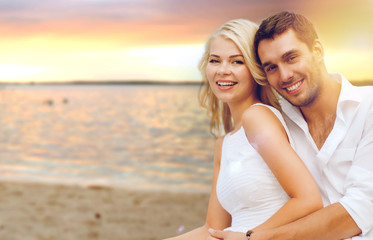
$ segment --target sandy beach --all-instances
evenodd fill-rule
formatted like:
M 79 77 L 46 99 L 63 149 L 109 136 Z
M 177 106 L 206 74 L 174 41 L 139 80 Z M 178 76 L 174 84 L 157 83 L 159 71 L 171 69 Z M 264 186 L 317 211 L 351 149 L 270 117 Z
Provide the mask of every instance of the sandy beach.
M 200 193 L 177 193 L 149 191 L 138 191 L 120 188 L 97 186 L 78 186 L 37 183 L 14 182 L 2 181 L 0 185 L 0 240 L 77 240 L 92 239 L 115 240 L 152 240 L 161 239 L 187 231 L 203 224 L 207 208 L 208 194 Z

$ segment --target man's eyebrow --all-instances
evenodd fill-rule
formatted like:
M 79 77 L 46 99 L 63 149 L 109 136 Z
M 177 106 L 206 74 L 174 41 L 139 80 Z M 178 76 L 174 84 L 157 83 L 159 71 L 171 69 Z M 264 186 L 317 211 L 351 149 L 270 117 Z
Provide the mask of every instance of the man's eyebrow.
M 296 49 L 292 49 L 284 53 L 281 57 L 282 60 L 286 59 L 291 55 L 296 53 L 299 51 Z M 268 61 L 269 62 L 266 62 L 262 63 L 262 67 L 265 68 L 267 66 L 272 64 L 272 63 Z
M 294 49 L 290 50 L 285 53 L 281 56 L 282 59 L 286 59 L 291 55 L 296 53 L 299 51 L 297 49 Z
M 271 65 L 271 62 L 266 62 L 262 64 L 263 69 L 264 68 L 269 65 Z

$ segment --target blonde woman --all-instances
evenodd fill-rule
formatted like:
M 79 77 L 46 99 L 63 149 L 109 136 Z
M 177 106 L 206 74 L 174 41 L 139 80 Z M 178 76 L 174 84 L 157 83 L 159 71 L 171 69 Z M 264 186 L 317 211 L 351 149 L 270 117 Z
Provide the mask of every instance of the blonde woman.
M 217 137 L 214 160 L 213 180 L 206 221 L 204 225 L 192 231 L 170 239 L 174 240 L 183 239 L 191 240 L 220 239 L 255 239 L 255 231 L 265 229 L 277 227 L 293 221 L 311 213 L 322 207 L 321 197 L 315 182 L 301 160 L 293 150 L 286 126 L 280 112 L 272 106 L 267 105 L 262 102 L 276 106 L 276 98 L 267 87 L 259 85 L 253 78 L 260 78 L 261 74 L 260 70 L 255 63 L 253 49 L 253 39 L 258 26 L 254 23 L 243 19 L 237 19 L 225 23 L 212 34 L 207 41 L 205 51 L 199 66 L 204 82 L 200 90 L 200 101 L 202 106 L 206 108 L 211 116 L 211 133 Z M 225 133 L 220 136 L 221 131 Z

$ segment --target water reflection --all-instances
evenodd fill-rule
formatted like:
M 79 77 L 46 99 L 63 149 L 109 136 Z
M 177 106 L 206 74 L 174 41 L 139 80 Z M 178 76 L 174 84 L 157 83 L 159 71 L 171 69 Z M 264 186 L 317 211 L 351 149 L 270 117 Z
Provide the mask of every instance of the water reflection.
M 0 90 L 0 113 L 1 117 L 0 142 L 0 175 L 35 180 L 45 180 L 95 182 L 129 185 L 147 188 L 151 187 L 186 190 L 192 189 L 209 190 L 212 168 L 213 139 L 208 132 L 208 120 L 203 110 L 199 107 L 197 99 L 197 86 L 158 86 L 130 85 L 128 86 L 13 86 Z

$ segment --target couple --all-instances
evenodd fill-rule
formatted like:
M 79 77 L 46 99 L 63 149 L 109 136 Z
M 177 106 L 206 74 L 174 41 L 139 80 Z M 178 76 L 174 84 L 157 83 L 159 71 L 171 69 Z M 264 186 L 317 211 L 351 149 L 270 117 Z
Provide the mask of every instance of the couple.
M 229 21 L 216 30 L 207 41 L 206 50 L 200 64 L 200 69 L 206 82 L 204 88 L 200 93 L 201 104 L 211 112 L 211 132 L 216 133 L 224 126 L 225 136 L 218 138 L 215 149 L 213 182 L 205 226 L 171 239 L 203 240 L 208 239 L 241 240 L 288 239 L 348 239 L 373 239 L 373 87 L 353 87 L 341 74 L 329 74 L 325 68 L 323 48 L 311 23 L 302 15 L 282 11 L 264 20 L 259 27 L 250 21 L 241 19 Z

